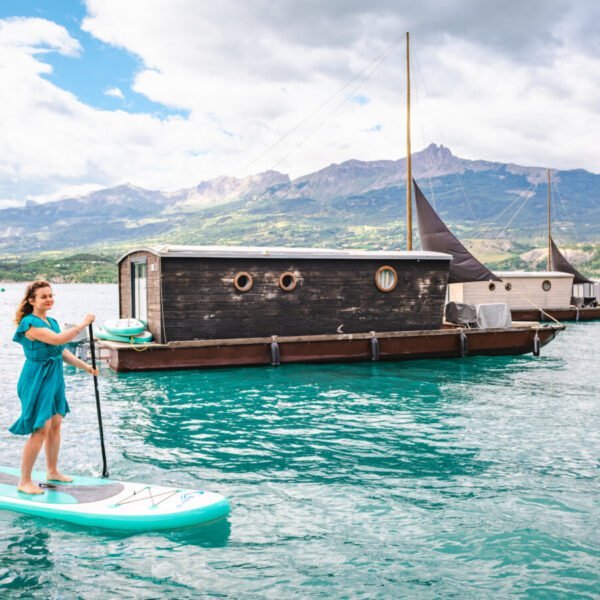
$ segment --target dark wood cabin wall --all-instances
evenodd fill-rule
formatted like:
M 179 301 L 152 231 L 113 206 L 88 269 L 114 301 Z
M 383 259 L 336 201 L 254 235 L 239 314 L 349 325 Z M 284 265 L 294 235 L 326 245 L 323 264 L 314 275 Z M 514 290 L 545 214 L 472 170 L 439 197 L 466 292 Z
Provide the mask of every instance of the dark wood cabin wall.
M 154 254 L 147 252 L 136 252 L 129 255 L 120 263 L 119 272 L 119 309 L 121 318 L 126 318 L 131 317 L 133 311 L 131 293 L 131 263 L 136 261 L 142 258 L 146 258 L 147 264 L 147 296 L 148 318 L 148 329 L 153 335 L 156 341 L 161 342 L 163 338 L 161 328 L 160 289 L 160 259 Z
M 202 339 L 324 334 L 403 330 L 438 329 L 442 323 L 448 273 L 448 261 L 418 261 L 322 260 L 172 258 L 162 257 L 163 305 L 166 334 L 166 341 Z M 375 285 L 375 273 L 383 264 L 395 267 L 400 281 L 392 292 L 383 293 Z M 245 293 L 238 292 L 233 285 L 234 275 L 241 271 L 249 272 L 255 281 L 251 290 Z M 298 282 L 295 290 L 287 293 L 278 287 L 279 277 L 284 270 L 297 274 Z

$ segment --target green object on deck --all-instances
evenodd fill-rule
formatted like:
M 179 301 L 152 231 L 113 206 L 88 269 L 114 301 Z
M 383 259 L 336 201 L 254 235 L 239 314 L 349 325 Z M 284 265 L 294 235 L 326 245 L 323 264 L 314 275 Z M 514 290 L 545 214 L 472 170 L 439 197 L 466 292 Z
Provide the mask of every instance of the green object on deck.
M 139 334 L 127 336 L 128 335 L 115 335 L 101 328 L 94 331 L 94 335 L 97 339 L 109 341 L 118 342 L 129 344 L 140 344 L 152 342 L 153 337 L 151 333 L 147 331 L 145 331 Z
M 132 318 L 126 318 L 124 319 L 110 319 L 103 322 L 102 327 L 103 330 L 113 335 L 125 336 L 129 336 L 141 334 L 144 332 L 146 325 L 140 320 Z

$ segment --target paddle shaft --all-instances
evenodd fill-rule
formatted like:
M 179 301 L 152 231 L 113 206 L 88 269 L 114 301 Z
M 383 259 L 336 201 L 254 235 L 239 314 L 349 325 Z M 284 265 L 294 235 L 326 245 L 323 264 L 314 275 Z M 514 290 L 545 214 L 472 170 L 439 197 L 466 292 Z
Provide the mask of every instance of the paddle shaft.
M 108 478 L 108 472 L 106 454 L 104 440 L 103 426 L 102 419 L 100 399 L 98 384 L 98 379 L 95 374 L 93 377 L 97 412 L 102 458 L 103 463 L 102 478 Z M 93 369 L 96 369 L 96 365 L 95 348 L 93 330 L 93 326 L 90 322 L 88 328 L 92 365 Z

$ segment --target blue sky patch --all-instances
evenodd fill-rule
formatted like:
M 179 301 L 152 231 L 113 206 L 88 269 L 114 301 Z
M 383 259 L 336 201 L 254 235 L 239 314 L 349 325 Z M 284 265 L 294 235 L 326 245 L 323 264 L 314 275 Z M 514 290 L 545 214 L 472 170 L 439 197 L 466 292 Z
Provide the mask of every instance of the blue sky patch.
M 43 76 L 62 89 L 71 92 L 82 102 L 94 108 L 106 110 L 121 110 L 131 113 L 146 113 L 162 119 L 174 115 L 187 117 L 190 112 L 154 102 L 142 94 L 137 93 L 131 89 L 136 74 L 145 67 L 137 56 L 124 50 L 102 42 L 81 29 L 81 23 L 87 14 L 84 3 L 71 0 L 52 0 L 42 4 L 33 0 L 1 0 L 0 5 L 0 19 L 12 17 L 34 17 L 46 19 L 64 27 L 73 38 L 77 39 L 82 49 L 79 57 L 63 56 L 56 52 L 37 55 L 37 59 L 51 65 L 54 72 Z M 108 95 L 104 92 L 112 88 L 118 88 L 123 94 L 123 98 Z
M 351 96 L 350 99 L 351 102 L 362 106 L 368 104 L 371 100 L 366 96 L 360 94 L 356 94 Z

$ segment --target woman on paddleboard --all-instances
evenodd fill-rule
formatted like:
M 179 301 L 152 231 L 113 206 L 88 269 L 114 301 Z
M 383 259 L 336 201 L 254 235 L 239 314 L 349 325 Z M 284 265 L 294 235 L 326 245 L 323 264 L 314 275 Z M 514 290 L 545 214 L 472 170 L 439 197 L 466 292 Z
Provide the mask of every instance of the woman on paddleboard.
M 48 481 L 69 482 L 73 480 L 58 470 L 58 458 L 60 446 L 60 431 L 63 418 L 70 410 L 66 398 L 62 362 L 66 362 L 93 375 L 98 375 L 98 371 L 69 352 L 64 345 L 72 340 L 95 319 L 94 314 L 87 314 L 79 325 L 62 332 L 56 320 L 46 315 L 54 303 L 52 288 L 48 282 L 39 280 L 29 284 L 16 313 L 15 320 L 18 327 L 12 340 L 22 345 L 26 358 L 19 380 L 17 389 L 22 409 L 21 417 L 9 428 L 11 433 L 19 435 L 30 435 L 24 447 L 21 466 L 21 477 L 17 490 L 29 494 L 43 493 L 31 478 L 32 469 L 42 446 L 45 445 Z

